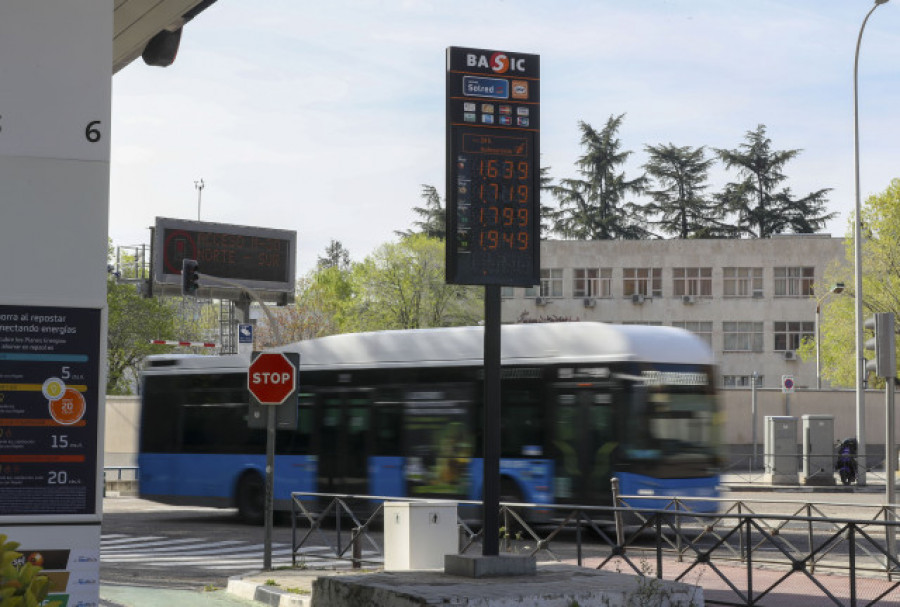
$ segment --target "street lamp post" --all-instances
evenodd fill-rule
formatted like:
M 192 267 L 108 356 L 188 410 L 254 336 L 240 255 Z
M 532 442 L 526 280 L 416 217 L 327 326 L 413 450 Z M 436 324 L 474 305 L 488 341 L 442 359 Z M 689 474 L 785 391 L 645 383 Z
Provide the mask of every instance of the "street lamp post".
M 859 32 L 854 59 L 854 80 L 853 85 L 854 107 L 854 147 L 855 169 L 855 211 L 854 226 L 855 294 L 855 320 L 856 338 L 855 342 L 856 384 L 856 416 L 858 451 L 858 466 L 857 485 L 866 486 L 865 392 L 864 385 L 866 371 L 863 350 L 863 305 L 862 282 L 861 210 L 859 155 L 858 93 L 858 68 L 859 52 L 864 29 L 869 18 L 879 5 L 885 4 L 888 0 L 876 0 L 864 19 Z
M 845 287 L 843 282 L 838 282 L 831 286 L 829 291 L 816 300 L 815 332 L 816 354 L 816 389 L 821 390 L 821 375 L 820 352 L 820 314 L 821 304 L 829 295 L 842 293 Z
M 199 222 L 201 218 L 201 206 L 202 190 L 206 187 L 202 178 L 194 182 L 195 188 L 197 189 L 198 193 L 197 205 L 198 209 L 197 218 Z

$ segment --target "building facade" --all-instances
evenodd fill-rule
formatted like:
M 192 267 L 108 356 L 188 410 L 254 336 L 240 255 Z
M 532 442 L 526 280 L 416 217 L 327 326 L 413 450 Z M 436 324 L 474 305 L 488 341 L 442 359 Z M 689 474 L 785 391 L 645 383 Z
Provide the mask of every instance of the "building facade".
M 823 273 L 830 265 L 846 263 L 844 239 L 818 234 L 810 235 L 783 235 L 765 239 L 618 240 L 612 241 L 543 241 L 541 251 L 541 283 L 531 288 L 502 288 L 502 322 L 563 319 L 682 327 L 695 333 L 710 343 L 720 366 L 720 387 L 727 388 L 749 388 L 755 373 L 757 387 L 780 388 L 783 376 L 792 376 L 797 387 L 816 388 L 816 360 L 802 361 L 795 352 L 804 339 L 815 337 L 817 302 L 828 290 Z

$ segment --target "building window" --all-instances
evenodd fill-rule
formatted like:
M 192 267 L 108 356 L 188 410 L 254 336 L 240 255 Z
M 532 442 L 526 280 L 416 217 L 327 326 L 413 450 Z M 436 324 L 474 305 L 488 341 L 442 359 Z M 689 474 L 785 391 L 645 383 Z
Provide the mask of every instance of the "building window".
M 620 324 L 625 325 L 652 326 L 662 326 L 663 323 L 660 321 L 624 321 Z
M 672 326 L 688 330 L 695 334 L 702 339 L 712 348 L 712 337 L 713 323 L 710 321 L 677 321 L 672 323 Z
M 651 297 L 662 297 L 662 272 L 660 268 L 623 268 L 623 297 L 630 297 L 635 294 Z
M 780 351 L 797 350 L 804 339 L 814 339 L 815 323 L 811 321 L 810 322 L 792 321 L 788 322 L 776 321 L 774 324 L 775 351 Z
M 712 297 L 712 267 L 695 267 L 683 268 L 675 267 L 673 271 L 674 296 L 679 296 L 690 295 L 702 297 Z
M 755 322 L 727 321 L 723 323 L 724 345 L 724 351 L 729 352 L 763 352 L 763 322 Z
M 563 269 L 541 269 L 540 297 L 563 297 Z
M 506 299 L 515 298 L 515 287 L 503 286 L 502 285 L 500 295 L 501 293 L 501 298 Z
M 573 297 L 593 297 L 606 298 L 611 297 L 612 268 L 582 268 L 573 270 Z
M 728 388 L 747 388 L 751 387 L 753 379 L 753 375 L 723 375 L 723 387 Z M 756 375 L 756 388 L 762 388 L 764 384 L 764 375 Z
M 535 286 L 531 287 L 523 288 L 523 293 L 524 297 L 537 297 L 539 290 L 540 286 Z
M 723 279 L 724 289 L 723 293 L 725 297 L 763 297 L 763 268 L 739 267 L 727 267 L 723 269 Z
M 774 267 L 774 284 L 776 297 L 809 297 L 813 295 L 814 271 L 814 267 Z

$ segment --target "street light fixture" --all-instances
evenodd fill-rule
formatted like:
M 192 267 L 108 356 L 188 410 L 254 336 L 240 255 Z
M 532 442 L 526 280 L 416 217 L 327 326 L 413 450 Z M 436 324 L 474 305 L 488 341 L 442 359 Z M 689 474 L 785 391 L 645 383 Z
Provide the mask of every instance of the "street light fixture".
M 861 206 L 859 166 L 858 82 L 858 64 L 860 47 L 864 29 L 869 18 L 878 6 L 884 4 L 889 0 L 876 0 L 863 21 L 859 32 L 854 59 L 854 80 L 853 85 L 854 107 L 854 147 L 855 169 L 855 215 L 854 222 L 855 298 L 856 362 L 856 416 L 858 451 L 858 466 L 857 485 L 866 486 L 865 394 L 864 384 L 866 375 L 865 366 L 863 332 L 862 256 L 861 235 Z
M 198 222 L 200 221 L 201 209 L 201 204 L 202 192 L 205 186 L 203 179 L 202 178 L 194 182 L 195 188 L 198 192 L 197 206 L 198 208 L 197 218 Z M 888 1 L 884 0 L 882 1 Z
M 821 377 L 820 354 L 820 316 L 821 304 L 826 298 L 832 294 L 839 294 L 843 292 L 845 287 L 844 282 L 837 282 L 823 295 L 816 300 L 815 332 L 816 352 L 816 389 L 821 390 Z

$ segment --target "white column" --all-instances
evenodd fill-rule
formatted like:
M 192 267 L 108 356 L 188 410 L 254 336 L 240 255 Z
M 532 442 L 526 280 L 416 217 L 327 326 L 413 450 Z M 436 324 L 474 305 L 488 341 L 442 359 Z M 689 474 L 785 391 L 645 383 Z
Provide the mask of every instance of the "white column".
M 55 558 L 43 568 L 70 571 L 68 586 L 51 592 L 69 595 L 69 604 L 99 603 L 99 548 L 102 501 L 103 416 L 105 403 L 106 278 L 113 20 L 113 0 L 3 0 L 0 10 L 0 284 L 0 510 L 0 528 L 25 551 L 36 550 Z

